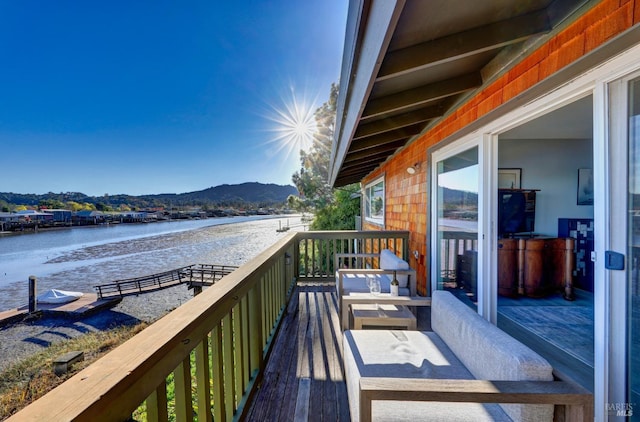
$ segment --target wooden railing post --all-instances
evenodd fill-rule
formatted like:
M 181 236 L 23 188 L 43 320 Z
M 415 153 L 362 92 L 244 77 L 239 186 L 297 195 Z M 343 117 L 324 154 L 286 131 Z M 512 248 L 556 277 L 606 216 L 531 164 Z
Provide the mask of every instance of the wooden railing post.
M 206 335 L 195 349 L 196 381 L 198 412 L 198 421 L 208 422 L 212 421 L 211 404 L 210 381 L 209 350 L 208 337 Z
M 222 421 L 226 412 L 226 404 L 224 399 L 225 395 L 225 389 L 223 369 L 223 361 L 222 330 L 219 323 L 211 332 L 212 352 L 212 368 L 213 386 L 214 416 L 214 421 Z
M 147 422 L 164 422 L 168 421 L 167 400 L 166 382 L 163 381 L 151 394 L 146 400 Z
M 250 344 L 250 360 L 252 373 L 262 370 L 264 364 L 263 360 L 262 345 L 263 334 L 262 333 L 262 318 L 263 314 L 261 298 L 261 286 L 258 282 L 249 293 L 248 296 L 250 315 L 249 321 Z
M 176 420 L 189 422 L 193 420 L 193 412 L 191 396 L 191 383 L 190 360 L 189 354 L 176 369 L 174 372 L 175 407 Z
M 233 309 L 232 314 L 233 342 L 233 346 L 234 375 L 233 375 L 235 387 L 235 391 L 240 392 L 240 394 L 245 391 L 245 386 L 243 380 L 243 372 L 247 370 L 243 367 L 242 350 L 244 346 L 242 342 L 242 325 L 240 304 L 237 304 Z

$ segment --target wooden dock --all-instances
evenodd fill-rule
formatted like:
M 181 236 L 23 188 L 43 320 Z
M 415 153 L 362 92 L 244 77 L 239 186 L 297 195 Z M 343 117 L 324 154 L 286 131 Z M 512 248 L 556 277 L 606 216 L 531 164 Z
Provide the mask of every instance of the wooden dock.
M 112 282 L 94 286 L 98 293 L 98 297 L 102 299 L 112 297 L 122 297 L 155 291 L 175 286 L 181 284 L 187 284 L 189 288 L 201 289 L 204 286 L 210 286 L 226 275 L 230 273 L 238 267 L 234 266 L 211 264 L 199 264 L 179 268 L 164 272 L 140 277 L 118 280 Z
M 37 305 L 34 315 L 49 315 L 67 317 L 82 317 L 101 310 L 111 308 L 120 302 L 122 298 L 116 298 L 100 299 L 96 293 L 84 293 L 82 297 L 72 302 L 57 304 L 47 304 L 41 303 Z M 4 311 L 0 311 L 0 326 L 10 323 L 19 321 L 29 316 L 29 312 L 28 305 Z

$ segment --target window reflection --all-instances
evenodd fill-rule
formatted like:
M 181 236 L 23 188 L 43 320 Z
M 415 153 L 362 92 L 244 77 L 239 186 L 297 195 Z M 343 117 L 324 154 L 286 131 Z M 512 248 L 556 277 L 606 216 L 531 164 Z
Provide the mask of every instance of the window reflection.
M 438 210 L 438 242 L 440 246 L 438 250 L 438 289 L 449 290 L 466 303 L 475 308 L 477 301 L 477 280 L 478 258 L 477 254 L 478 238 L 478 205 L 479 183 L 478 148 L 476 147 L 438 162 L 437 190 Z

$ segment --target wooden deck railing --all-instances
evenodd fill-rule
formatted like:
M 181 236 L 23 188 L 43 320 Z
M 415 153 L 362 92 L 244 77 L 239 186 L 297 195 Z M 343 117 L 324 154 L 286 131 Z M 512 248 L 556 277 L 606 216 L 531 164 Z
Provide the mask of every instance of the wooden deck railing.
M 404 259 L 408 261 L 408 248 L 409 232 L 401 231 L 330 231 L 325 232 L 305 232 L 297 245 L 295 265 L 295 269 L 298 279 L 304 281 L 335 281 L 334 254 L 339 253 L 378 253 L 385 248 L 394 250 Z
M 333 253 L 377 250 L 386 247 L 403 251 L 403 257 L 407 257 L 408 232 L 300 232 L 290 233 L 254 259 L 234 271 L 198 295 L 9 419 L 13 422 L 51 420 L 124 421 L 134 416 L 134 420 L 163 421 L 170 419 L 190 421 L 196 414 L 198 421 L 231 420 L 241 417 L 247 402 L 261 378 L 273 339 L 297 279 L 308 280 L 333 281 Z

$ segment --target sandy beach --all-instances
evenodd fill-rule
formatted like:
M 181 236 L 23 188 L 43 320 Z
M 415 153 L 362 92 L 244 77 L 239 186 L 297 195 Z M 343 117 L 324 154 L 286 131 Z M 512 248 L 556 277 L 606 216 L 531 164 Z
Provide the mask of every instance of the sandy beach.
M 55 343 L 78 336 L 91 331 L 103 330 L 122 325 L 131 325 L 141 322 L 153 322 L 190 299 L 193 294 L 184 284 L 170 288 L 137 296 L 124 297 L 121 302 L 112 308 L 78 319 L 45 316 L 0 326 L 0 354 L 3 358 L 0 362 L 0 372 L 12 364 Z M 220 226 L 216 228 L 215 235 L 235 239 L 232 243 L 219 250 L 211 251 L 212 261 L 207 263 L 234 265 L 241 265 L 256 256 L 284 235 L 275 231 L 278 226 L 278 220 L 261 220 Z M 293 230 L 303 230 L 298 217 L 287 217 Z

